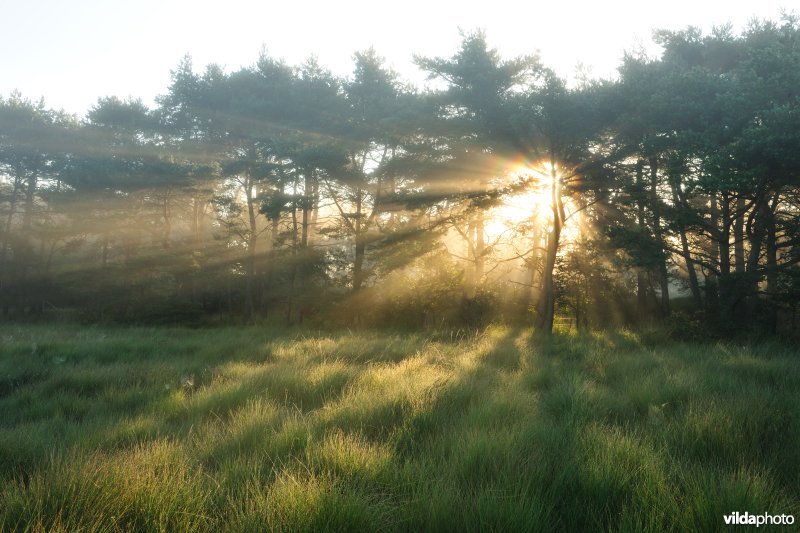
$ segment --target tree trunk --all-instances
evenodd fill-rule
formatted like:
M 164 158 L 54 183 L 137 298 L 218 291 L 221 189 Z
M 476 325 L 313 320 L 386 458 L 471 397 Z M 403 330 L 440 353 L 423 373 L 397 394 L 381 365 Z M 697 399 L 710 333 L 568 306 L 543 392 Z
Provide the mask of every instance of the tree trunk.
M 475 262 L 476 258 L 475 218 L 473 213 L 470 213 L 467 223 L 466 239 L 468 264 L 465 268 L 464 293 L 463 296 L 466 299 L 473 298 L 476 292 L 477 286 Z
M 774 210 L 770 209 L 769 212 L 766 242 L 766 279 L 767 283 L 766 288 L 766 302 L 765 325 L 767 333 L 774 334 L 777 332 L 777 300 L 776 296 L 778 291 L 777 250 L 777 237 Z
M 537 276 L 540 264 L 541 256 L 540 252 L 542 247 L 540 230 L 538 226 L 538 211 L 535 211 L 531 217 L 532 228 L 531 251 L 531 259 L 527 262 L 529 287 L 525 293 L 525 297 L 523 301 L 526 313 L 530 311 L 533 303 L 538 295 L 537 286 Z
M 749 315 L 748 309 L 740 305 L 742 298 L 741 280 L 731 276 L 731 252 L 730 248 L 731 232 L 731 224 L 732 220 L 730 206 L 731 201 L 727 191 L 722 191 L 719 205 L 718 228 L 719 270 L 720 274 L 719 281 L 719 288 L 721 308 L 721 316 L 723 325 L 733 326 L 737 320 L 746 320 Z
M 721 276 L 725 277 L 729 276 L 731 272 L 730 253 L 730 200 L 727 192 L 723 191 L 721 197 L 721 214 L 719 219 L 720 227 L 720 238 L 718 243 L 719 247 L 720 271 Z
M 562 228 L 565 219 L 563 201 L 561 197 L 561 189 L 556 170 L 554 158 L 551 157 L 551 208 L 553 219 L 551 229 L 547 241 L 545 261 L 542 278 L 542 287 L 537 308 L 536 329 L 547 334 L 552 332 L 555 308 L 555 296 L 554 271 Z
M 761 251 L 767 237 L 768 229 L 772 216 L 769 198 L 767 197 L 755 203 L 753 214 L 747 225 L 747 233 L 749 238 L 750 250 L 745 267 L 746 271 L 746 283 L 741 284 L 740 297 L 744 299 L 747 304 L 748 313 L 759 308 L 759 290 L 758 285 L 763 271 L 760 263 Z
M 163 217 L 162 246 L 165 250 L 170 247 L 171 231 L 171 214 L 169 198 L 170 196 L 170 191 L 168 190 L 164 193 L 162 209 L 163 211 Z
M 311 218 L 311 209 L 313 194 L 313 170 L 307 169 L 304 175 L 304 188 L 302 208 L 302 220 L 301 247 L 304 249 L 308 247 L 309 243 L 309 230 Z
M 293 313 L 295 286 L 297 277 L 298 261 L 298 228 L 297 207 L 295 204 L 292 208 L 292 262 L 290 272 L 289 287 L 286 316 L 288 325 L 293 324 Z M 295 191 L 297 190 L 296 183 L 295 185 Z
M 537 317 L 536 328 L 546 333 L 552 332 L 554 318 L 555 296 L 555 291 L 553 275 L 561 229 L 560 224 L 556 222 L 548 237 L 546 255 L 543 273 L 542 286 L 537 309 Z
M 476 214 L 475 229 L 476 233 L 475 240 L 475 274 L 476 290 L 482 286 L 485 270 L 486 254 L 485 231 L 485 218 L 483 208 L 479 208 Z
M 10 200 L 9 211 L 5 223 L 3 239 L 2 251 L 0 254 L 0 265 L 4 271 L 10 239 L 13 218 L 16 213 L 16 207 L 19 190 L 21 186 L 21 177 L 19 172 L 16 172 L 14 178 L 14 184 L 12 194 Z
M 699 310 L 702 306 L 702 298 L 696 270 L 695 269 L 695 264 L 691 256 L 685 225 L 682 220 L 678 224 L 678 228 L 681 245 L 682 255 L 684 259 L 690 288 L 695 306 Z M 681 187 L 681 175 L 676 175 L 671 177 L 670 184 L 672 193 L 673 203 L 676 208 L 680 209 L 682 203 L 681 198 L 682 194 Z
M 245 192 L 247 199 L 247 204 L 249 231 L 247 243 L 245 303 L 245 308 L 246 316 L 251 320 L 254 318 L 256 305 L 254 295 L 256 291 L 257 278 L 256 265 L 256 253 L 258 232 L 255 205 L 255 198 L 253 198 L 253 193 L 254 185 L 251 177 L 247 176 L 245 180 Z
M 654 235 L 659 247 L 659 251 L 665 251 L 660 220 L 660 205 L 661 201 L 658 195 L 658 164 L 656 158 L 651 158 L 649 162 L 650 168 L 650 185 L 651 189 L 650 194 L 651 207 L 653 214 L 653 227 Z M 668 317 L 670 313 L 669 282 L 666 261 L 666 257 L 658 263 L 658 278 L 660 289 L 660 312 L 662 317 Z
M 201 229 L 202 218 L 204 211 L 204 205 L 199 197 L 196 193 L 192 195 L 192 212 L 191 216 L 192 244 L 193 263 L 194 269 L 189 277 L 190 297 L 192 302 L 197 302 L 198 298 L 198 277 L 203 265 L 202 258 L 203 241 Z
M 364 279 L 363 268 L 366 246 L 364 231 L 364 227 L 362 223 L 363 197 L 363 190 L 359 187 L 356 192 L 356 206 L 354 226 L 355 249 L 355 253 L 353 269 L 353 292 L 360 290 Z
M 33 209 L 35 197 L 35 193 L 37 186 L 38 178 L 37 173 L 33 172 L 28 176 L 25 191 L 25 200 L 22 225 L 23 232 L 31 229 L 33 214 Z
M 757 211 L 753 218 L 753 222 L 752 226 L 748 232 L 750 248 L 746 266 L 746 272 L 750 274 L 756 274 L 760 267 L 759 263 L 761 250 L 767 229 L 767 210 L 768 208 L 767 201 L 763 201 L 756 207 Z M 754 279 L 753 284 L 758 283 Z
M 647 231 L 645 213 L 644 190 L 644 163 L 640 158 L 636 165 L 636 181 L 638 198 L 637 199 L 637 223 L 640 231 L 643 235 Z M 649 287 L 646 272 L 642 266 L 636 266 L 637 292 L 637 307 L 639 318 L 645 318 L 649 315 L 648 308 L 647 297 Z
M 737 197 L 735 204 L 734 225 L 733 229 L 734 243 L 734 267 L 737 274 L 745 273 L 744 228 L 745 200 L 741 197 Z
M 318 179 L 313 179 L 312 182 L 311 199 L 310 197 L 311 205 L 311 210 L 309 234 L 308 241 L 309 245 L 313 245 L 314 237 L 317 233 L 317 228 L 319 213 L 319 183 Z
M 727 191 L 721 191 L 717 211 L 716 226 L 718 230 L 718 237 L 717 241 L 719 265 L 719 294 L 721 306 L 721 317 L 724 325 L 732 326 L 737 318 L 737 305 L 739 318 L 747 318 L 748 310 L 739 306 L 742 297 L 740 284 L 731 277 L 731 250 L 730 246 L 731 234 L 731 225 L 730 198 Z
M 277 257 L 277 251 L 278 245 L 277 241 L 279 230 L 279 223 L 280 219 L 277 217 L 271 220 L 271 226 L 268 255 L 268 260 L 266 264 L 265 279 L 265 293 L 268 293 L 272 289 L 273 278 L 275 267 L 275 261 Z
M 716 193 L 712 192 L 709 198 L 709 208 L 710 218 L 709 225 L 711 228 L 712 238 L 707 241 L 706 252 L 710 259 L 712 266 L 706 274 L 705 280 L 706 304 L 708 310 L 711 316 L 718 318 L 720 303 L 718 277 L 716 269 L 719 269 L 718 245 L 712 240 L 718 232 L 719 213 Z

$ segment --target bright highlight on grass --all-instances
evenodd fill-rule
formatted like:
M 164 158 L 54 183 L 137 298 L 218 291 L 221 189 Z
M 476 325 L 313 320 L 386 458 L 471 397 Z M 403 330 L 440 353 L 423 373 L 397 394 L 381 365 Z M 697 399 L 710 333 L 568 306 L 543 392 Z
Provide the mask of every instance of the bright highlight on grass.
M 506 531 L 678 531 L 719 529 L 730 511 L 797 513 L 800 504 L 799 368 L 797 350 L 777 343 L 750 346 L 677 344 L 655 336 L 626 333 L 565 334 L 532 339 L 530 332 L 498 327 L 480 332 L 407 334 L 331 332 L 314 334 L 257 328 L 132 330 L 28 327 L 0 327 L 0 530 L 91 531 L 167 530 L 171 531 L 470 530 L 478 527 Z

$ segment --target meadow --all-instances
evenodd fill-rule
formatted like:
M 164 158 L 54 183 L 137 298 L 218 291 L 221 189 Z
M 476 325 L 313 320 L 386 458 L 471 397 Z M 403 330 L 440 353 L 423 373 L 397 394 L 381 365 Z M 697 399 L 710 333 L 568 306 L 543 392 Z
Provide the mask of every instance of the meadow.
M 786 344 L 681 343 L 631 332 L 560 333 L 540 338 L 528 330 L 497 326 L 476 332 L 403 333 L 363 331 L 325 332 L 247 327 L 197 329 L 9 325 L 0 327 L 0 530 L 41 531 L 264 531 L 467 531 L 679 531 L 724 529 L 723 515 L 733 512 L 800 514 L 800 350 Z

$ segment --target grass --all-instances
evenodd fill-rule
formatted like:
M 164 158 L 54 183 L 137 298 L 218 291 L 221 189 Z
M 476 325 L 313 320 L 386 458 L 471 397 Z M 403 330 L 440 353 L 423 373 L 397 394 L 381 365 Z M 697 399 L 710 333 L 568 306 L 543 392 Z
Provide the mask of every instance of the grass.
M 440 531 L 677 531 L 722 529 L 724 513 L 800 513 L 800 353 L 779 343 L 750 346 L 648 343 L 631 333 L 559 334 L 549 338 L 531 338 L 530 332 L 497 327 L 475 335 L 296 332 L 243 327 L 202 330 L 5 326 L 0 329 L 0 530 L 62 531 L 183 530 L 280 531 L 367 530 Z

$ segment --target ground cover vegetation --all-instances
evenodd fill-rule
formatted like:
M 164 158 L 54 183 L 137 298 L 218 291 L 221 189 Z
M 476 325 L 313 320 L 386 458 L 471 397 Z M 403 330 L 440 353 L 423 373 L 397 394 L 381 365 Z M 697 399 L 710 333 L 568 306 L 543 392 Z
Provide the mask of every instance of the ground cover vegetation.
M 723 515 L 733 511 L 776 514 L 800 512 L 799 370 L 797 349 L 775 342 L 750 345 L 681 343 L 629 332 L 531 334 L 530 330 L 500 326 L 469 333 L 305 332 L 246 327 L 194 330 L 13 326 L 0 329 L 3 339 L 0 384 L 0 529 L 62 531 L 164 530 L 402 530 L 679 531 L 720 529 Z
M 493 320 L 531 324 L 543 332 L 565 317 L 580 328 L 672 320 L 712 336 L 791 333 L 797 312 L 800 26 L 790 15 L 778 22 L 756 21 L 738 35 L 723 27 L 707 35 L 693 29 L 655 34 L 664 51 L 658 58 L 629 53 L 621 63 L 617 81 L 586 80 L 569 86 L 534 55 L 504 60 L 481 33 L 467 33 L 452 57 L 417 57 L 417 63 L 435 83 L 425 90 L 409 86 L 372 50 L 356 53 L 352 75 L 341 80 L 313 60 L 294 67 L 263 53 L 255 65 L 228 72 L 212 64 L 199 74 L 187 56 L 172 72 L 172 83 L 153 109 L 138 100 L 102 97 L 84 118 L 67 115 L 15 94 L 0 99 L 0 310 L 7 319 L 60 318 L 132 324 L 279 321 L 292 324 L 476 327 Z
M 678 531 L 719 529 L 730 512 L 800 514 L 800 364 L 796 336 L 800 267 L 800 21 L 788 15 L 778 22 L 756 20 L 744 30 L 656 32 L 661 55 L 627 54 L 615 79 L 565 82 L 534 55 L 503 59 L 480 32 L 467 33 L 451 57 L 416 57 L 432 83 L 424 89 L 408 85 L 371 49 L 354 54 L 353 74 L 339 79 L 314 60 L 292 66 L 263 52 L 254 65 L 229 72 L 213 64 L 198 72 L 188 56 L 172 71 L 172 83 L 152 108 L 137 99 L 101 98 L 85 117 L 71 116 L 16 94 L 0 97 L 0 530 L 68 531 L 175 530 L 389 530 Z

